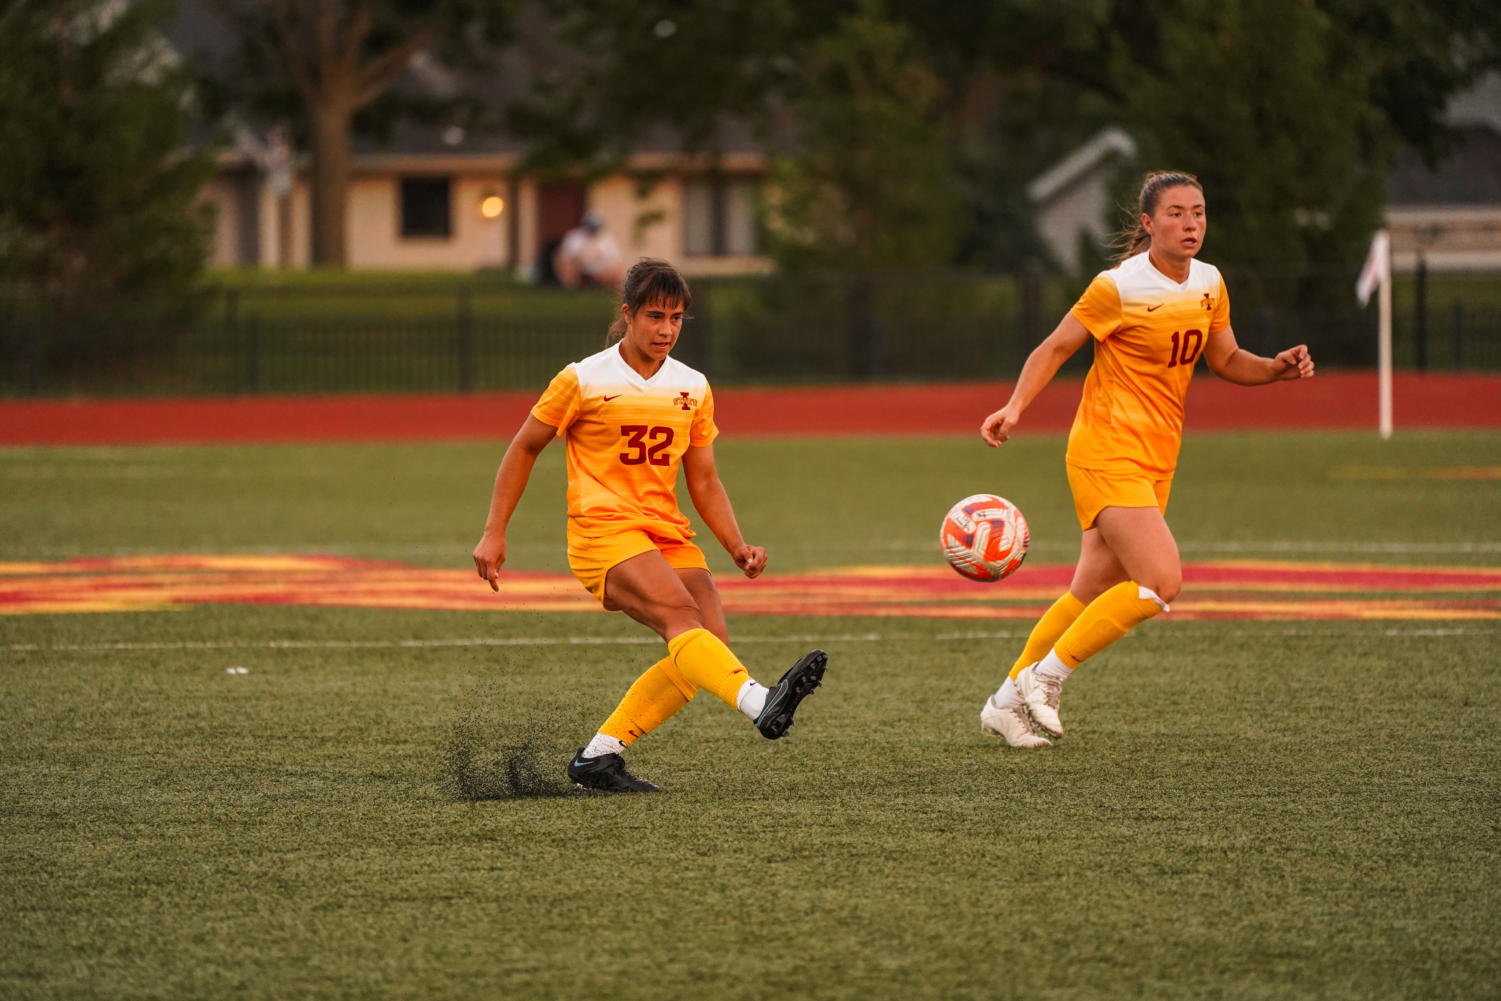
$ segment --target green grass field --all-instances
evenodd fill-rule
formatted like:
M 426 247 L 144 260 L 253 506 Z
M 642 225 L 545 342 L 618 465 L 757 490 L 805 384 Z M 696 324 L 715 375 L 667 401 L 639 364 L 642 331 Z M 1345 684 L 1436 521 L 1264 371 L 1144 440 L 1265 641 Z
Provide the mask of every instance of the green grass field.
M 1013 752 L 979 732 L 976 713 L 1016 653 L 1029 622 L 892 618 L 734 617 L 734 645 L 755 674 L 770 679 L 812 644 L 831 651 L 829 675 L 787 740 L 772 744 L 707 695 L 630 751 L 632 769 L 665 787 L 659 796 L 614 798 L 565 791 L 560 768 L 659 649 L 641 627 L 606 613 L 469 612 L 208 605 L 136 614 L 0 615 L 0 998 L 1222 998 L 1494 998 L 1501 995 L 1501 620 L 1152 621 L 1086 665 L 1064 692 L 1068 736 L 1048 752 Z M 466 567 L 503 445 L 454 445 L 0 450 L 0 563 L 43 564 L 88 556 L 328 553 L 432 567 Z M 1408 434 L 1384 443 L 1369 435 L 1198 436 L 1186 444 L 1169 516 L 1188 562 L 1225 558 L 1493 567 L 1501 565 L 1501 433 Z M 1062 472 L 1062 438 L 1046 435 L 990 451 L 970 439 L 721 441 L 716 454 L 747 534 L 771 550 L 772 572 L 936 560 L 937 520 L 950 502 L 980 489 L 1006 493 L 1030 516 L 1035 543 L 1028 565 L 1070 562 L 1078 540 Z M 562 570 L 562 454 L 548 450 L 512 527 L 515 569 Z

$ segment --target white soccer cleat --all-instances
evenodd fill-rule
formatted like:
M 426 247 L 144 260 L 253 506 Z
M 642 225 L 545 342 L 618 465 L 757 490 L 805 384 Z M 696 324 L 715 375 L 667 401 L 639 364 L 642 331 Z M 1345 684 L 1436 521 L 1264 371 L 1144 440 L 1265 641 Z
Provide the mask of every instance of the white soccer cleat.
M 1043 730 L 1055 739 L 1061 737 L 1064 731 L 1058 712 L 1061 694 L 1061 681 L 1057 678 L 1035 674 L 1035 664 L 1022 669 L 1015 679 L 1016 686 L 1033 721 Z
M 1001 737 L 1012 747 L 1043 748 L 1052 746 L 1050 741 L 1034 733 L 1024 703 L 1018 701 L 1008 705 L 999 705 L 991 695 L 979 716 L 984 730 Z

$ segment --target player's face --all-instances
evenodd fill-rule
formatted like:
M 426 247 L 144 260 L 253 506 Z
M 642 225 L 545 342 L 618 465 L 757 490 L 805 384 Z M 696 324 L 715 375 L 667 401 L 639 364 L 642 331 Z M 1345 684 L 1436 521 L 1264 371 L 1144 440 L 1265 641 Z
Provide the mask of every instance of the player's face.
M 1198 187 L 1184 184 L 1166 188 L 1159 195 L 1153 214 L 1143 216 L 1143 221 L 1151 237 L 1153 249 L 1173 258 L 1193 258 L 1201 247 L 1207 225 L 1207 218 L 1203 193 Z
M 623 340 L 627 349 L 638 356 L 658 364 L 666 358 L 678 339 L 684 316 L 684 309 L 681 302 L 658 302 L 642 304 L 634 313 L 630 312 L 628 305 L 622 304 L 621 308 L 628 324 Z

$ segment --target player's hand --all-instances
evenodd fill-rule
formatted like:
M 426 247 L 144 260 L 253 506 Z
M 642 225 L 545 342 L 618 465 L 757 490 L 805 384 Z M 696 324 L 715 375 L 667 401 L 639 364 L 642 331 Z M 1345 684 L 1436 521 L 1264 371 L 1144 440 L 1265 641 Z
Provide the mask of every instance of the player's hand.
M 473 553 L 473 557 L 479 577 L 488 582 L 493 592 L 499 590 L 498 583 L 500 570 L 506 559 L 507 546 L 504 536 L 493 536 L 486 533 L 477 545 Z
M 1315 367 L 1306 345 L 1299 345 L 1276 354 L 1273 360 L 1279 368 L 1276 378 L 1280 380 L 1293 380 L 1313 377 Z
M 982 438 L 993 447 L 998 446 L 1008 440 L 1012 432 L 1019 422 L 1019 414 L 1015 413 L 1007 406 L 987 416 L 982 423 L 980 431 Z
M 767 559 L 767 554 L 764 547 L 743 544 L 732 553 L 732 557 L 747 578 L 755 579 L 764 571 Z

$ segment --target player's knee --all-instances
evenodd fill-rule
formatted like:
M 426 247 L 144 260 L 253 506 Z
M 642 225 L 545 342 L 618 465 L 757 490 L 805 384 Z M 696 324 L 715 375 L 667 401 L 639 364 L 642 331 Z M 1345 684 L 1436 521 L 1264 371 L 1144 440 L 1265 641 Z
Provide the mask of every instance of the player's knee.
M 696 603 L 689 599 L 659 605 L 656 610 L 656 616 L 667 633 L 674 634 L 692 629 L 705 628 L 704 619 Z
M 1171 604 L 1178 596 L 1181 590 L 1182 579 L 1181 572 L 1158 574 L 1152 581 L 1138 582 L 1151 590 L 1163 604 Z

